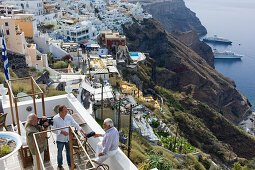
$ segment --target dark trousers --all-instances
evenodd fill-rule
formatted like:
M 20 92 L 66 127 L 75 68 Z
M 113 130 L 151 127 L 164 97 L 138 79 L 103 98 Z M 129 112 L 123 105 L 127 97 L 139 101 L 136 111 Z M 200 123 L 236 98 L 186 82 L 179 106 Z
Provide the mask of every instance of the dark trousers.
M 63 161 L 62 152 L 65 145 L 66 151 L 66 157 L 68 165 L 72 164 L 71 163 L 70 154 L 70 146 L 69 141 L 67 142 L 61 142 L 57 141 L 57 150 L 58 148 L 57 159 L 58 164 L 60 167 L 63 163 Z

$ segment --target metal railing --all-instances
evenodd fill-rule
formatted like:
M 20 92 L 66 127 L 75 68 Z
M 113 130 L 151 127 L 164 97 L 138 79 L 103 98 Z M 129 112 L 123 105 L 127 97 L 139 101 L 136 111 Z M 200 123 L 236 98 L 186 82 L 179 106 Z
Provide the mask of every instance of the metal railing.
M 69 130 L 69 135 L 70 151 L 71 165 L 71 169 L 74 170 L 74 166 L 73 151 L 73 134 L 74 136 L 78 142 L 82 149 L 92 166 L 92 168 L 87 169 L 90 170 L 91 170 L 96 168 L 94 164 L 86 150 L 82 144 L 76 133 L 74 131 L 72 126 L 67 126 L 65 127 L 60 128 L 49 130 L 48 130 L 40 132 L 34 133 L 33 136 L 35 143 L 35 149 L 37 165 L 38 170 L 45 170 L 45 169 L 41 156 L 39 152 L 39 149 L 36 137 L 36 135 L 39 135 L 43 133 L 51 132 L 59 130 L 68 128 Z M 40 163 L 42 163 L 42 169 Z

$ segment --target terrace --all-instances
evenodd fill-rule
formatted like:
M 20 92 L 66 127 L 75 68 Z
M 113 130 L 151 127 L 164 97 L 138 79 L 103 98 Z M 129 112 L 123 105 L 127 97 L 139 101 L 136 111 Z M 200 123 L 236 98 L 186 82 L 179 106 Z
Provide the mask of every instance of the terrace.
M 93 131 L 97 133 L 104 133 L 104 131 L 91 115 L 72 94 L 62 95 L 44 98 L 43 93 L 36 91 L 36 89 L 34 93 L 34 87 L 38 87 L 31 77 L 33 95 L 32 93 L 28 95 L 32 97 L 32 100 L 16 102 L 17 98 L 16 99 L 9 89 L 9 97 L 5 95 L 5 99 L 2 102 L 4 113 L 7 113 L 6 124 L 8 128 L 6 129 L 10 130 L 13 124 L 17 124 L 19 133 L 23 137 L 22 130 L 22 125 L 16 122 L 25 122 L 27 117 L 31 113 L 37 113 L 38 117 L 40 117 L 45 114 L 47 117 L 51 117 L 55 115 L 53 109 L 55 105 L 63 104 L 72 109 L 74 114 L 78 115 L 79 118 L 84 120 L 86 123 L 81 126 L 87 133 Z M 102 142 L 102 138 L 95 138 L 91 137 L 93 138 L 88 138 L 86 147 L 88 148 L 87 152 L 81 152 L 81 161 L 79 161 L 78 154 L 74 153 L 72 161 L 74 162 L 78 169 L 85 169 L 85 165 L 87 161 L 94 158 L 96 147 L 98 142 Z M 117 154 L 103 163 L 108 165 L 110 169 L 123 170 L 132 169 L 137 169 L 135 166 L 119 148 Z M 24 167 L 24 158 L 22 154 L 22 147 L 25 147 L 26 143 L 23 142 L 23 145 L 20 150 L 19 154 L 17 153 L 5 160 L 5 167 L 11 170 L 26 169 L 32 169 L 31 159 Z M 41 166 L 42 169 L 57 169 L 56 152 L 57 148 L 54 139 L 56 139 L 55 135 L 49 131 L 48 133 L 49 140 L 48 138 L 49 161 L 45 161 Z M 65 169 L 69 169 L 67 165 L 65 160 L 65 156 L 63 155 L 64 160 L 63 161 Z M 14 99 L 15 109 L 13 103 L 8 102 L 11 96 Z M 35 98 L 35 94 L 42 97 L 38 99 Z M 16 116 L 14 115 L 12 110 L 15 110 Z M 41 158 L 38 156 L 37 158 L 40 162 Z M 81 150 L 85 151 L 84 148 Z M 82 136 L 80 139 L 82 140 Z

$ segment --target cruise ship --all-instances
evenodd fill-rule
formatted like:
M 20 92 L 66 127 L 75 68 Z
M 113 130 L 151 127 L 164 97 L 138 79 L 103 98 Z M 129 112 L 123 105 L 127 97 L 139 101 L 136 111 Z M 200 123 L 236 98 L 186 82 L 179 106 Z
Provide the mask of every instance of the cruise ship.
M 219 43 L 228 44 L 232 44 L 232 41 L 231 41 L 227 39 L 225 39 L 221 37 L 217 37 L 217 35 L 212 36 L 214 37 L 207 37 L 202 40 L 205 42 Z
M 242 55 L 240 55 L 230 51 L 219 52 L 216 50 L 214 50 L 214 58 L 217 59 L 240 59 L 244 56 Z

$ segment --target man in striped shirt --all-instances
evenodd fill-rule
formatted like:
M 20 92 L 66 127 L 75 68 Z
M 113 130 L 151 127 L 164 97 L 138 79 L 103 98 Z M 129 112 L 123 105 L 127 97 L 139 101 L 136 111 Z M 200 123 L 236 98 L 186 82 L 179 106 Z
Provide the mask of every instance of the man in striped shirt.
M 104 162 L 107 159 L 116 154 L 117 150 L 118 150 L 119 140 L 119 135 L 118 130 L 113 126 L 113 122 L 110 118 L 106 118 L 108 119 L 105 119 L 103 124 L 105 132 L 105 134 L 95 134 L 94 137 L 103 137 L 103 141 L 97 144 L 96 157 L 97 155 L 96 161 L 100 163 Z

